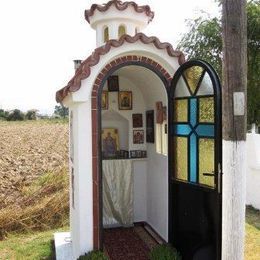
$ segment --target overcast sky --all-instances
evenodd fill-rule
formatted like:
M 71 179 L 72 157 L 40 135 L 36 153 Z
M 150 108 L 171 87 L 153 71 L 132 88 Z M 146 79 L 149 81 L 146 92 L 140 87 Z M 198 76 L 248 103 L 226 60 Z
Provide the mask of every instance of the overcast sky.
M 38 109 L 43 113 L 52 113 L 55 103 L 55 92 L 64 86 L 72 77 L 74 73 L 72 59 L 86 59 L 91 53 L 95 47 L 95 32 L 84 19 L 84 10 L 90 8 L 91 4 L 96 3 L 102 4 L 105 0 L 8 0 L 0 2 L 0 31 L 1 35 L 0 46 L 0 108 L 9 109 L 19 108 L 24 111 L 31 109 Z M 186 31 L 185 20 L 197 17 L 202 10 L 212 15 L 216 15 L 219 9 L 214 0 L 136 0 L 137 4 L 149 4 L 155 14 L 153 22 L 149 24 L 144 33 L 157 36 L 162 41 L 168 41 L 175 47 L 182 34 Z

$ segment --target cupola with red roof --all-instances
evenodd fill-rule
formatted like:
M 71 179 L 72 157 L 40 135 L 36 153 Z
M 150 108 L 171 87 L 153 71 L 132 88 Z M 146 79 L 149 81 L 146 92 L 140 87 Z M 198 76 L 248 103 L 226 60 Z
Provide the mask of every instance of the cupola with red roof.
M 93 4 L 90 9 L 85 11 L 85 19 L 88 21 L 92 28 L 96 30 L 96 42 L 98 47 L 104 44 L 109 40 L 114 39 L 119 39 L 122 35 L 127 34 L 133 36 L 137 33 L 141 31 L 153 20 L 154 14 L 148 5 L 140 6 L 134 2 L 124 2 L 117 0 L 113 0 L 101 5 Z

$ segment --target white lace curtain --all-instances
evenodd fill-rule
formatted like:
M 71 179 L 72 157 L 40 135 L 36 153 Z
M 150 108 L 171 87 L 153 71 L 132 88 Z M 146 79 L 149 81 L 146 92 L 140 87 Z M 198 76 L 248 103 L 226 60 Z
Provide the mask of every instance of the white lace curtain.
M 102 160 L 103 180 L 103 227 L 120 226 L 129 226 L 133 225 L 133 173 L 132 164 L 131 160 Z

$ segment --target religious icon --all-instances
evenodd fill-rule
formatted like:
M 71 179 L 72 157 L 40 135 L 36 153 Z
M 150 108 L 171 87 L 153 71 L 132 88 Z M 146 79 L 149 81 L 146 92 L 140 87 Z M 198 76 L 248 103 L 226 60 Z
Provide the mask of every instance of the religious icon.
M 138 128 L 143 127 L 143 119 L 142 114 L 133 114 L 132 117 L 133 124 L 133 128 Z
M 158 124 L 162 124 L 163 122 L 163 105 L 161 101 L 157 102 L 156 103 L 156 123 Z
M 107 79 L 108 85 L 108 91 L 113 92 L 118 92 L 119 90 L 119 83 L 118 76 L 115 75 L 108 77 L 108 81 Z
M 120 91 L 119 94 L 118 99 L 119 105 L 119 109 L 122 110 L 132 110 L 132 92 L 130 91 Z
M 133 143 L 136 144 L 143 144 L 144 142 L 144 131 L 142 130 L 133 130 Z
M 108 108 L 108 91 L 103 91 L 102 93 L 102 97 L 101 104 L 102 110 L 107 110 Z
M 163 121 L 166 121 L 167 119 L 167 108 L 165 105 L 163 108 Z
M 154 143 L 154 110 L 148 110 L 150 111 L 146 111 L 146 142 L 149 143 Z
M 106 129 L 102 129 L 102 148 L 103 156 L 106 158 L 113 158 L 117 156 L 119 149 L 119 139 L 118 130 L 113 128 L 104 128 Z

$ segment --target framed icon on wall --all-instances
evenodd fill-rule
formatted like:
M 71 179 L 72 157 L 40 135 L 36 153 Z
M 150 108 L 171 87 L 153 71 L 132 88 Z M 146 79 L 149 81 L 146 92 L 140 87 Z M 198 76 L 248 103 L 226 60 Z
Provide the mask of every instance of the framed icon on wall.
M 109 76 L 107 80 L 108 86 L 108 91 L 111 92 L 118 92 L 119 90 L 119 81 L 118 76 L 114 75 L 113 76 Z
M 143 144 L 144 142 L 144 130 L 133 130 L 133 143 L 136 144 Z
M 107 158 L 112 158 L 116 157 L 119 150 L 119 140 L 118 129 L 112 128 L 105 128 L 103 129 L 102 130 L 102 152 L 104 157 Z
M 132 92 L 130 91 L 120 91 L 118 94 L 118 102 L 119 110 L 132 110 Z
M 101 106 L 102 110 L 107 110 L 108 108 L 108 91 L 103 91 L 102 94 Z
M 133 114 L 132 116 L 132 120 L 133 128 L 139 128 L 143 127 L 143 115 L 141 114 Z
M 148 110 L 150 111 L 146 111 L 146 142 L 149 143 L 154 143 L 154 110 Z

